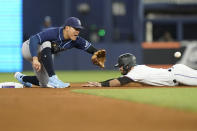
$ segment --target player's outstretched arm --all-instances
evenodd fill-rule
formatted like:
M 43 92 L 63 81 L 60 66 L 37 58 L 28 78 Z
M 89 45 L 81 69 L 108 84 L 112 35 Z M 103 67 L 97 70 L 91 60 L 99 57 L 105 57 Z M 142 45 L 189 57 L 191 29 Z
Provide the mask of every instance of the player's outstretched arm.
M 123 85 L 127 84 L 131 82 L 133 82 L 133 80 L 125 76 L 121 77 L 115 79 L 111 79 L 101 82 L 89 82 L 86 84 L 82 86 L 86 87 L 119 87 Z

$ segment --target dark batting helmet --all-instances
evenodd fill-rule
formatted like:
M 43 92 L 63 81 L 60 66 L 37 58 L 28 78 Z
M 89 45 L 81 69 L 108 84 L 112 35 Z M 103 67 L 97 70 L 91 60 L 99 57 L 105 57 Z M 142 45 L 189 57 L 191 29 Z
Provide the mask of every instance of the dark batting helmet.
M 119 67 L 123 66 L 124 71 L 123 72 L 122 74 L 124 75 L 128 73 L 128 72 L 132 67 L 136 65 L 136 58 L 133 54 L 129 53 L 127 53 L 120 55 L 118 58 L 118 62 L 115 66 L 115 67 Z

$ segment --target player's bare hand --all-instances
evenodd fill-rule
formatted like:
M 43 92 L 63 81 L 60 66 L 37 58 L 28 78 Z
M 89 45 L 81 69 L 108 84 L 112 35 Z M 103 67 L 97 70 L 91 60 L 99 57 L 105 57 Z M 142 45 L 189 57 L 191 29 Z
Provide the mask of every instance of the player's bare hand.
M 86 87 L 101 87 L 101 83 L 97 82 L 89 82 L 83 85 L 81 86 Z
M 40 72 L 41 66 L 40 62 L 39 62 L 37 57 L 33 57 L 33 60 L 32 65 L 35 70 L 36 68 L 37 73 L 39 70 Z

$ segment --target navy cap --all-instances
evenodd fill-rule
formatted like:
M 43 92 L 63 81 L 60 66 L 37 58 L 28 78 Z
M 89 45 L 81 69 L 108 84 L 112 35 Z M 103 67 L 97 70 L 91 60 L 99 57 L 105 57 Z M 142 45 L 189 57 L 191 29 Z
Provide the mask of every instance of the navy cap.
M 74 17 L 70 17 L 66 19 L 64 26 L 70 26 L 74 28 L 80 29 L 84 29 L 85 28 L 81 26 L 81 22 L 78 18 Z

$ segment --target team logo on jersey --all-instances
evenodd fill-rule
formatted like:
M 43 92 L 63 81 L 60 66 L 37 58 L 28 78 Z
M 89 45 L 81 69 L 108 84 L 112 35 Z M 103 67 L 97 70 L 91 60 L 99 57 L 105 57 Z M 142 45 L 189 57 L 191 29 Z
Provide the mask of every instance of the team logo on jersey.
M 81 21 L 79 20 L 77 20 L 79 26 L 80 24 L 81 26 Z
M 86 41 L 85 43 L 85 47 L 86 49 L 89 45 L 88 41 Z

